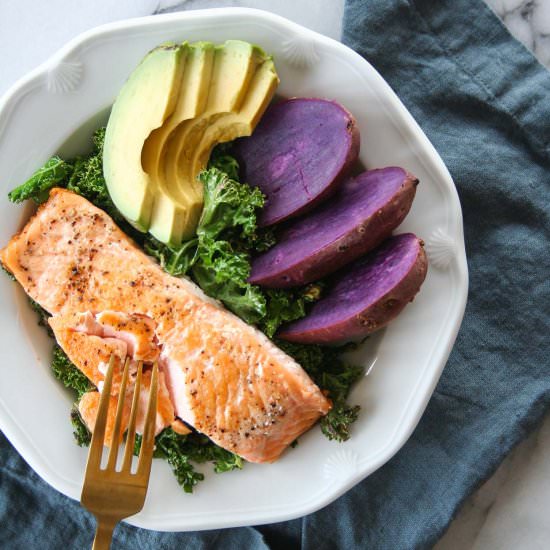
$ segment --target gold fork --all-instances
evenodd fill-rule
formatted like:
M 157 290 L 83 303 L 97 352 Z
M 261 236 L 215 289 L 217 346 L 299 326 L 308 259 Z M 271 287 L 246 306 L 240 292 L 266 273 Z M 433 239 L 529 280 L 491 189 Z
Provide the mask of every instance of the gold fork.
M 124 398 L 128 378 L 129 358 L 125 362 L 118 400 L 112 440 L 106 467 L 101 470 L 101 463 L 115 359 L 112 354 L 106 373 L 90 447 L 81 499 L 81 504 L 96 516 L 97 526 L 92 550 L 109 549 L 114 528 L 119 521 L 138 512 L 143 508 L 149 479 L 153 454 L 158 382 L 158 366 L 156 362 L 153 367 L 147 409 L 139 458 L 136 472 L 132 473 L 132 459 L 135 443 L 136 423 L 142 380 L 142 362 L 138 363 L 137 373 L 121 470 L 117 472 L 116 468 L 124 404 Z

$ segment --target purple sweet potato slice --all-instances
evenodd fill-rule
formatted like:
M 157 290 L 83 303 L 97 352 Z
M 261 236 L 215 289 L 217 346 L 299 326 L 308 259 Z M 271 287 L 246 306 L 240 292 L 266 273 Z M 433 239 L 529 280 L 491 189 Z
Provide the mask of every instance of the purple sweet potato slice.
M 298 215 L 312 208 L 332 194 L 343 181 L 358 156 L 360 140 L 359 131 L 352 115 L 337 102 L 314 98 L 294 98 L 274 104 L 269 107 L 251 136 L 236 141 L 234 151 L 241 165 L 243 178 L 249 185 L 259 187 L 266 196 L 266 201 L 259 220 L 259 225 L 268 226 Z
M 290 324 L 279 331 L 278 336 L 289 341 L 303 343 L 328 344 L 346 341 L 363 337 L 385 326 L 400 313 L 407 303 L 413 300 L 425 278 L 427 271 L 427 261 L 422 241 L 413 234 L 407 233 L 389 238 L 376 249 L 349 266 L 338 275 L 334 285 L 323 298 L 316 303 L 306 317 Z
M 391 234 L 407 215 L 414 198 L 418 180 L 402 168 L 389 167 L 365 172 L 356 177 L 346 180 L 331 200 L 321 205 L 314 211 L 294 221 L 281 233 L 275 246 L 253 260 L 249 282 L 266 287 L 281 288 L 303 285 L 319 279 L 337 270 L 373 249 Z

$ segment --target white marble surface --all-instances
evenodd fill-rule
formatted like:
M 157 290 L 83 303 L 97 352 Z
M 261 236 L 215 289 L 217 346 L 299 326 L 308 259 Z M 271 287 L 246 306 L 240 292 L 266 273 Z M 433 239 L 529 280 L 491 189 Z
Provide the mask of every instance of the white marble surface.
M 465 503 L 447 532 L 433 550 L 548 550 L 550 546 L 550 460 L 550 416 L 548 416 L 542 427 L 515 448 L 503 462 L 494 475 L 473 495 Z
M 485 0 L 499 16 L 511 33 L 536 55 L 540 62 L 547 67 L 550 67 L 550 0 Z
M 85 0 L 22 0 L 14 1 L 0 0 L 0 51 L 2 62 L 0 73 L 0 95 L 16 80 L 43 61 L 74 35 L 99 24 L 123 18 L 181 9 L 191 9 L 232 5 L 256 7 L 273 11 L 337 39 L 341 31 L 344 0 L 182 0 L 96 0 L 92 2 Z M 447 533 L 436 546 L 436 550 L 545 550 L 550 548 L 550 441 L 550 415 L 542 427 L 517 447 L 503 463 L 491 479 L 466 501 Z M 533 52 L 543 64 L 550 68 L 550 0 L 486 0 L 513 34 Z

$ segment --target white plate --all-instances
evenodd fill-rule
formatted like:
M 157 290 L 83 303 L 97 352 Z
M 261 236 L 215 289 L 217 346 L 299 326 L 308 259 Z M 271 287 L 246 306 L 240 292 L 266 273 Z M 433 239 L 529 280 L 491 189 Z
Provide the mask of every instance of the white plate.
M 166 462 L 154 461 L 148 497 L 143 511 L 129 520 L 133 525 L 160 530 L 195 530 L 275 522 L 304 515 L 325 506 L 389 460 L 407 440 L 422 414 L 449 355 L 463 315 L 467 293 L 467 271 L 460 206 L 454 184 L 440 157 L 393 91 L 368 62 L 343 45 L 275 15 L 252 9 L 231 8 L 196 11 L 137 19 L 104 26 L 79 36 L 11 89 L 0 103 L 0 229 L 2 246 L 28 217 L 28 208 L 15 207 L 6 200 L 6 192 L 23 181 L 57 150 L 69 155 L 87 150 L 92 129 L 105 114 L 129 73 L 149 49 L 166 40 L 208 40 L 220 42 L 234 37 L 256 43 L 274 55 L 281 81 L 279 93 L 285 96 L 319 96 L 338 100 L 355 115 L 361 132 L 361 161 L 369 168 L 400 164 L 421 179 L 411 212 L 398 231 L 413 231 L 425 240 L 430 262 L 428 275 L 419 295 L 390 327 L 368 340 L 356 358 L 364 362 L 371 373 L 355 387 L 349 401 L 363 406 L 350 441 L 342 444 L 328 441 L 316 427 L 300 439 L 300 444 L 272 465 L 246 465 L 244 470 L 218 475 L 206 468 L 207 477 L 191 496 L 180 490 Z M 3 275 L 0 279 L 0 372 L 0 427 L 33 469 L 52 486 L 70 497 L 79 499 L 87 450 L 75 446 L 68 416 L 72 398 L 51 375 L 48 365 L 51 343 L 29 309 L 23 291 Z

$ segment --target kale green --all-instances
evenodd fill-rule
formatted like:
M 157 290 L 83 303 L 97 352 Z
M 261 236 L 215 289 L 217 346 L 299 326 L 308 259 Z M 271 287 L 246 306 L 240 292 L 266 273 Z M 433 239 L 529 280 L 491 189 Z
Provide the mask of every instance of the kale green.
M 221 473 L 243 468 L 243 458 L 216 445 L 204 435 L 194 432 L 184 435 L 176 433 L 172 428 L 166 428 L 156 438 L 155 444 L 154 457 L 165 459 L 170 465 L 178 482 L 183 488 L 185 492 L 191 493 L 195 485 L 204 479 L 204 474 L 196 471 L 193 464 L 212 462 L 214 466 L 214 473 Z M 134 454 L 138 455 L 141 445 L 141 437 L 136 435 L 136 443 L 134 449 Z
M 147 235 L 144 240 L 143 245 L 145 252 L 156 259 L 164 270 L 171 275 L 178 277 L 187 274 L 195 260 L 197 241 L 196 237 L 177 247 L 165 244 L 159 241 L 151 235 Z
M 264 197 L 257 188 L 252 188 L 229 177 L 215 166 L 211 166 L 208 170 L 202 172 L 199 176 L 204 188 L 204 205 L 197 229 L 198 244 L 195 264 L 192 267 L 192 276 L 206 294 L 221 300 L 229 309 L 249 323 L 256 324 L 266 316 L 266 299 L 260 288 L 247 282 L 250 271 L 250 246 L 253 241 L 256 228 L 256 212 L 264 205 Z
M 208 166 L 209 168 L 214 167 L 225 173 L 229 178 L 240 182 L 240 167 L 238 162 L 231 153 L 232 144 L 229 142 L 219 144 L 214 148 L 210 156 Z
M 91 439 L 91 433 L 83 421 L 76 407 L 73 407 L 70 414 L 71 418 L 71 422 L 74 430 L 73 435 L 78 446 L 82 447 L 89 446 Z
M 39 204 L 45 201 L 48 197 L 48 193 L 53 187 L 61 185 L 69 179 L 74 170 L 74 165 L 61 159 L 60 157 L 56 156 L 51 158 L 40 168 L 25 183 L 8 193 L 8 199 L 16 204 L 28 199 L 32 199 Z
M 256 227 L 256 216 L 257 210 L 261 209 L 265 202 L 265 198 L 258 189 L 246 185 L 239 187 L 240 191 L 231 193 L 231 189 L 226 189 L 226 194 L 238 199 L 240 194 L 246 205 L 240 212 L 241 216 L 245 209 L 248 217 L 244 224 L 248 230 L 241 233 L 241 239 L 237 239 L 233 242 L 238 249 L 243 248 L 249 252 L 262 252 L 267 250 L 276 243 L 275 231 L 274 227 L 260 228 Z M 228 153 L 230 144 L 220 144 L 214 150 L 209 161 L 208 170 L 213 168 L 223 173 L 233 182 L 240 182 L 238 161 Z M 230 217 L 225 217 L 228 223 L 227 227 L 235 224 Z M 219 214 L 221 209 L 213 205 Z M 212 234 L 212 231 L 207 228 L 206 233 Z M 236 220 L 239 216 L 235 215 L 232 217 Z M 212 204 L 217 201 L 213 197 Z
M 9 200 L 16 203 L 31 199 L 40 204 L 48 198 L 49 191 L 54 187 L 65 188 L 83 196 L 100 208 L 104 210 L 119 224 L 123 225 L 122 229 L 131 233 L 132 238 L 138 233 L 126 223 L 109 196 L 103 175 L 103 157 L 102 152 L 105 133 L 105 128 L 101 128 L 94 133 L 92 138 L 93 150 L 88 156 L 80 157 L 70 160 L 64 160 L 56 156 L 47 161 L 45 165 L 37 170 L 26 182 L 8 193 Z
M 209 295 L 223 302 L 225 306 L 247 322 L 256 325 L 271 339 L 281 324 L 304 317 L 308 303 L 318 300 L 323 290 L 323 282 L 296 289 L 263 289 L 247 282 L 252 254 L 268 250 L 276 241 L 273 228 L 259 229 L 256 223 L 257 212 L 263 207 L 264 197 L 259 190 L 239 182 L 239 164 L 231 155 L 227 145 L 218 146 L 212 153 L 208 168 L 199 175 L 204 189 L 204 207 L 197 230 L 197 236 L 177 247 L 163 244 L 150 235 L 139 232 L 124 220 L 109 197 L 102 170 L 102 151 L 105 131 L 102 127 L 93 136 L 94 149 L 90 155 L 66 161 L 54 156 L 26 182 L 8 194 L 12 203 L 30 199 L 40 204 L 46 200 L 50 188 L 63 187 L 83 196 L 108 213 L 122 229 L 150 255 L 156 258 L 164 270 L 174 276 L 188 275 Z M 363 369 L 343 362 L 340 355 L 345 349 L 296 344 L 274 340 L 279 347 L 296 359 L 333 402 L 333 408 L 321 421 L 321 430 L 330 439 L 344 441 L 349 438 L 351 425 L 356 419 L 360 407 L 347 405 L 346 400 L 352 385 L 363 374 Z M 179 483 L 186 492 L 192 492 L 193 488 L 205 476 L 194 468 L 193 463 L 213 462 L 215 473 L 243 468 L 242 458 L 216 445 L 206 437 L 195 432 L 181 436 L 168 427 L 156 439 L 155 456 L 168 461 Z M 54 375 L 67 387 L 75 391 L 78 399 L 94 387 L 70 360 L 59 346 L 55 344 L 51 365 Z M 78 445 L 88 445 L 91 435 L 74 407 L 70 415 Z M 38 313 L 40 323 L 53 335 L 47 321 L 49 314 L 31 299 L 31 307 Z M 138 436 L 136 443 L 137 450 L 141 441 Z
M 199 180 L 203 184 L 204 196 L 204 205 L 197 230 L 198 237 L 205 237 L 215 241 L 223 236 L 226 240 L 233 239 L 238 246 L 248 249 L 257 227 L 256 218 L 256 212 L 263 207 L 265 199 L 259 188 L 252 188 L 245 184 L 240 184 L 237 179 L 233 179 L 215 166 L 212 166 L 199 174 Z
M 66 186 L 67 189 L 83 196 L 95 205 L 105 211 L 119 224 L 124 223 L 123 231 L 128 231 L 131 226 L 125 222 L 122 216 L 112 201 L 107 189 L 103 174 L 103 144 L 105 137 L 105 128 L 101 128 L 94 133 L 92 140 L 94 146 L 91 155 L 84 157 L 78 157 L 71 163 L 73 167 L 73 171 L 68 180 Z M 137 232 L 131 228 L 132 236 L 134 238 Z
M 306 303 L 310 301 L 309 298 L 302 289 L 295 290 L 291 289 L 265 289 L 264 293 L 266 300 L 266 313 L 259 323 L 259 327 L 267 336 L 272 337 L 281 324 L 304 317 L 306 313 Z
M 53 348 L 51 366 L 52 370 L 56 378 L 60 380 L 66 387 L 75 391 L 79 401 L 83 394 L 96 388 L 89 380 L 70 360 L 60 346 L 56 344 Z

